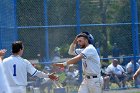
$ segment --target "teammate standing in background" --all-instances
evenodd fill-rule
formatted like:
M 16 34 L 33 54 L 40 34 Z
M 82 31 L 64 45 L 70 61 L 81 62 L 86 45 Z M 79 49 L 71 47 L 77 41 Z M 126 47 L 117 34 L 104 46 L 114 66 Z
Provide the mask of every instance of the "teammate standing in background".
M 78 93 L 102 93 L 102 90 L 103 80 L 100 74 L 101 70 L 100 65 L 100 59 L 98 54 L 95 48 L 92 44 L 93 39 L 92 35 L 87 32 L 83 32 L 76 36 L 76 37 L 72 44 L 70 45 L 69 54 L 72 55 L 77 55 L 66 62 L 62 63 L 57 63 L 52 65 L 55 66 L 63 67 L 66 66 L 70 64 L 74 64 L 80 62 L 81 58 L 82 60 L 82 66 L 84 78 L 81 85 L 80 86 L 79 91 L 78 89 Z M 77 44 L 82 48 L 79 49 L 75 49 Z
M 11 93 L 11 92 L 8 82 L 4 73 L 4 69 L 2 65 L 2 59 L 6 51 L 7 50 L 4 49 L 0 50 L 0 93 Z
M 49 78 L 53 80 L 57 79 L 56 75 L 55 77 L 54 74 L 46 74 L 43 72 L 39 71 L 33 67 L 31 63 L 28 60 L 24 59 L 21 57 L 23 53 L 24 47 L 22 41 L 16 41 L 12 43 L 12 52 L 13 54 L 9 57 L 4 59 L 2 63 L 3 63 L 3 68 L 4 66 L 6 76 L 9 84 L 12 91 L 12 93 L 26 93 L 27 77 L 27 73 L 29 73 L 33 76 L 37 76 L 41 78 Z

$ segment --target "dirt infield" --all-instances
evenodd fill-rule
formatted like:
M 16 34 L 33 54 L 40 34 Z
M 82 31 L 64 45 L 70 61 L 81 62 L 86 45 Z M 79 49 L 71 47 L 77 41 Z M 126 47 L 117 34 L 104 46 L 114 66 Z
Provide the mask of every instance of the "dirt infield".
M 103 91 L 103 93 L 140 93 L 140 88 L 135 88 L 133 89 L 120 90 L 115 90 Z

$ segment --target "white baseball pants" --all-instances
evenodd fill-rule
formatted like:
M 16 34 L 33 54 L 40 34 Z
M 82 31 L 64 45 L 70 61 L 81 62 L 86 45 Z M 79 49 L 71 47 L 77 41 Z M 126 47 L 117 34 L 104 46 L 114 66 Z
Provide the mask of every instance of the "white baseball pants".
M 79 89 L 78 92 L 79 93 L 102 93 L 103 91 L 102 92 L 103 82 L 103 78 L 101 77 L 99 78 L 93 78 L 89 79 L 85 78 L 81 84 Z
M 26 93 L 26 87 L 24 86 L 12 86 L 11 88 L 10 86 L 12 93 Z

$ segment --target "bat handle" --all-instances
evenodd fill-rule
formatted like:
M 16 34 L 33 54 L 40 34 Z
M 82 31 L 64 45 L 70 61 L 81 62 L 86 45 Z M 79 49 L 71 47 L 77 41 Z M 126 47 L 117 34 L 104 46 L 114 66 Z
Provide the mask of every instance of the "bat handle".
M 60 88 L 58 84 L 57 85 L 56 81 L 53 81 L 54 84 L 56 88 Z

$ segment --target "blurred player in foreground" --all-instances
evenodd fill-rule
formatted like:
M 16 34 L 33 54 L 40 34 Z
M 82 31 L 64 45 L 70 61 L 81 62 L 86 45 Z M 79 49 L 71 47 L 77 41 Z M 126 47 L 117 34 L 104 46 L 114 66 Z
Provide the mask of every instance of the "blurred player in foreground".
M 43 72 L 39 71 L 33 67 L 31 63 L 28 60 L 24 59 L 21 57 L 23 53 L 24 47 L 22 41 L 16 41 L 12 43 L 12 52 L 13 54 L 9 57 L 4 59 L 2 63 L 3 63 L 3 68 L 4 66 L 6 76 L 9 83 L 10 87 L 12 91 L 12 93 L 26 93 L 27 77 L 27 73 L 29 73 L 33 76 L 36 76 L 42 78 L 49 78 L 53 80 L 55 80 L 58 78 L 53 74 L 46 74 Z
M 138 70 L 137 68 L 137 70 L 134 74 L 133 77 L 134 82 L 135 80 L 136 87 L 140 87 L 140 66 Z
M 138 79 L 139 74 L 140 76 L 140 67 L 139 67 L 136 72 L 135 72 L 133 76 L 133 80 L 137 81 Z M 136 81 L 136 83 L 137 83 L 137 82 Z
M 103 80 L 100 74 L 101 70 L 100 65 L 100 59 L 98 54 L 95 48 L 92 44 L 93 39 L 92 35 L 87 32 L 83 32 L 76 36 L 76 37 L 72 44 L 70 45 L 69 54 L 72 55 L 77 55 L 66 62 L 62 63 L 57 63 L 52 65 L 55 66 L 63 67 L 66 66 L 70 64 L 74 64 L 80 62 L 81 58 L 82 60 L 82 67 L 83 71 L 84 79 L 78 91 L 78 93 L 102 93 L 102 90 Z M 78 49 L 74 49 L 76 48 L 76 44 L 77 44 L 82 48 Z
M 2 59 L 6 51 L 5 49 L 1 50 L 0 51 L 0 93 L 11 93 L 11 92 L 8 82 L 4 73 L 4 69 L 2 65 Z

